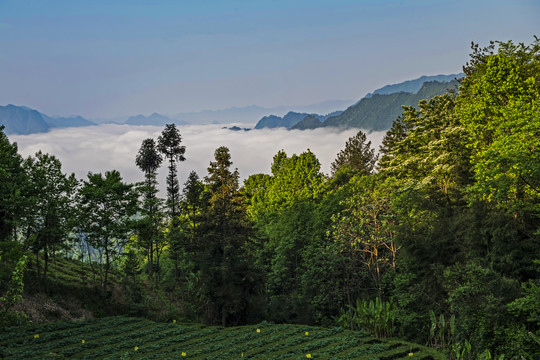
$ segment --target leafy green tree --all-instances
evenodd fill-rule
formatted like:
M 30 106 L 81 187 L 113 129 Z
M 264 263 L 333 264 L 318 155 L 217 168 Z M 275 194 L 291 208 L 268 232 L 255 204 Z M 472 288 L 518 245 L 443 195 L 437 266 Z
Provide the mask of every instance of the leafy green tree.
M 74 205 L 77 189 L 79 184 L 74 174 L 68 176 L 62 172 L 60 161 L 52 155 L 45 154 L 40 151 L 33 158 L 29 157 L 24 164 L 29 176 L 32 202 L 31 206 L 33 210 L 28 218 L 27 231 L 28 240 L 30 247 L 36 256 L 38 275 L 40 270 L 39 261 L 39 254 L 42 250 L 44 262 L 43 279 L 47 278 L 49 259 L 50 255 L 54 255 L 56 251 L 67 246 L 68 237 L 75 226 Z
M 179 161 L 184 161 L 185 147 L 180 145 L 182 140 L 180 133 L 174 124 L 168 124 L 158 138 L 157 149 L 169 160 L 169 173 L 167 177 L 167 205 L 169 209 L 169 214 L 171 218 L 178 216 L 180 210 L 179 206 L 180 202 L 179 184 L 178 182 L 176 162 Z
M 470 134 L 470 141 L 468 145 L 474 165 L 474 174 L 475 182 L 471 187 L 472 193 L 479 199 L 485 200 L 505 209 L 518 217 L 524 216 L 531 211 L 538 213 L 540 201 L 540 158 L 538 150 L 540 143 L 540 79 L 540 40 L 536 37 L 534 42 L 528 46 L 522 43 L 516 45 L 511 42 L 497 42 L 498 48 L 496 53 L 494 44 L 483 50 L 476 48 L 474 60 L 467 68 L 467 77 L 463 79 L 460 91 L 457 113 L 463 118 L 464 126 Z
M 370 274 L 379 300 L 383 301 L 383 275 L 389 269 L 396 270 L 396 259 L 400 246 L 395 242 L 393 225 L 395 221 L 395 215 L 392 210 L 392 187 L 388 183 L 378 182 L 376 176 L 353 177 L 353 195 L 345 200 L 346 208 L 342 213 L 334 217 L 333 236 L 343 247 L 353 249 Z
M 272 173 L 270 177 L 258 175 L 252 176 L 246 180 L 246 189 L 249 193 L 250 204 L 248 212 L 256 218 L 261 218 L 273 213 L 278 213 L 292 206 L 296 203 L 321 198 L 326 191 L 327 187 L 324 174 L 320 170 L 321 166 L 320 163 L 314 154 L 309 150 L 299 155 L 294 154 L 289 158 L 284 151 L 279 151 L 274 157 L 271 167 Z
M 213 323 L 219 321 L 222 326 L 247 321 L 251 313 L 256 309 L 252 303 L 258 296 L 260 285 L 260 276 L 253 263 L 253 243 L 252 238 L 254 234 L 251 224 L 247 217 L 244 202 L 238 188 L 239 175 L 237 170 L 230 171 L 232 165 L 229 149 L 225 147 L 220 147 L 215 152 L 215 161 L 210 162 L 205 182 L 210 193 L 209 208 L 201 216 L 201 220 L 195 231 L 197 242 L 197 264 L 201 273 L 201 279 L 204 286 L 203 291 L 206 302 L 206 317 L 208 322 Z
M 28 177 L 22 165 L 23 161 L 22 157 L 18 153 L 17 143 L 11 143 L 3 131 L 4 126 L 0 124 L 0 279 L 4 279 L 10 275 L 13 262 L 20 258 L 20 245 L 16 240 L 16 236 L 17 228 L 22 225 L 28 205 Z
M 100 173 L 95 174 L 89 173 L 88 180 L 84 181 L 79 193 L 79 201 L 81 230 L 86 234 L 88 241 L 100 254 L 100 264 L 103 254 L 105 258 L 104 271 L 102 284 L 103 288 L 107 289 L 109 269 L 122 252 L 122 248 L 128 241 L 132 232 L 132 216 L 137 212 L 137 195 L 133 189 L 133 185 L 124 183 L 118 170 L 106 171 L 104 176 Z
M 374 149 L 371 146 L 371 141 L 366 142 L 367 138 L 365 132 L 360 131 L 354 136 L 349 138 L 344 149 L 340 151 L 331 166 L 332 174 L 334 177 L 340 170 L 342 171 L 346 168 L 356 174 L 363 175 L 367 175 L 372 173 L 374 169 L 374 166 L 377 160 L 377 156 Z

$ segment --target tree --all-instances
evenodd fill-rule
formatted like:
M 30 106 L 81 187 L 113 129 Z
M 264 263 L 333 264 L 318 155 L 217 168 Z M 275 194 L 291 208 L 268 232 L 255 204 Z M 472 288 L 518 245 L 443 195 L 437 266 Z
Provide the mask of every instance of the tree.
M 0 124 L 0 279 L 9 276 L 11 267 L 10 263 L 19 259 L 21 255 L 18 250 L 20 246 L 16 241 L 16 228 L 22 224 L 28 205 L 28 177 L 22 166 L 23 160 L 18 153 L 17 143 L 11 143 L 3 131 L 4 126 Z
M 380 156 L 377 163 L 377 167 L 379 170 L 383 170 L 390 166 L 391 161 L 394 157 L 393 153 L 396 149 L 397 145 L 406 138 L 413 125 L 409 122 L 405 121 L 405 117 L 401 114 L 393 123 L 391 128 L 386 132 L 383 138 L 382 143 L 379 148 L 379 152 Z
M 81 211 L 81 230 L 86 234 L 88 241 L 100 254 L 100 264 L 104 254 L 105 258 L 104 275 L 102 285 L 105 290 L 108 283 L 108 276 L 111 265 L 118 257 L 122 253 L 122 249 L 130 237 L 132 225 L 131 218 L 136 212 L 137 208 L 136 194 L 133 190 L 133 185 L 124 183 L 118 170 L 106 171 L 104 176 L 100 173 L 95 174 L 89 173 L 88 180 L 84 182 L 79 192 L 79 207 Z
M 345 145 L 345 149 L 339 152 L 335 160 L 331 165 L 332 175 L 335 176 L 342 168 L 347 167 L 351 172 L 351 170 L 355 173 L 361 175 L 367 175 L 372 173 L 377 159 L 377 155 L 375 155 L 375 150 L 371 146 L 371 141 L 366 142 L 367 138 L 365 133 L 360 131 L 354 136 L 349 138 Z
M 238 170 L 230 171 L 232 164 L 229 149 L 225 147 L 219 147 L 215 152 L 215 161 L 210 162 L 205 182 L 210 194 L 209 207 L 205 213 L 201 215 L 201 220 L 196 229 L 197 247 L 197 264 L 201 272 L 201 278 L 204 285 L 203 291 L 207 302 L 206 311 L 207 321 L 211 323 L 218 321 L 224 326 L 233 323 L 246 322 L 249 317 L 250 303 L 256 299 L 260 282 L 260 278 L 253 264 L 253 243 L 250 239 L 254 236 L 251 224 L 246 215 L 246 209 L 238 188 L 239 175 Z
M 392 188 L 388 183 L 378 182 L 376 176 L 364 176 L 352 178 L 354 186 L 353 195 L 345 201 L 347 207 L 341 214 L 334 216 L 333 235 L 336 241 L 346 248 L 349 247 L 356 252 L 371 275 L 379 299 L 383 301 L 383 286 L 382 281 L 385 270 L 396 269 L 396 259 L 400 246 L 394 241 L 394 228 L 395 216 L 392 210 Z
M 528 46 L 522 43 L 516 45 L 511 42 L 497 42 L 498 48 L 495 53 L 495 43 L 483 50 L 473 45 L 473 61 L 464 68 L 467 72 L 467 77 L 463 79 L 458 100 L 457 112 L 463 119 L 464 125 L 470 135 L 470 141 L 467 146 L 471 152 L 475 182 L 470 188 L 475 197 L 489 202 L 512 213 L 517 218 L 522 218 L 524 222 L 530 221 L 527 217 L 527 213 L 540 211 L 540 158 L 538 149 L 540 144 L 540 39 L 536 37 L 534 42 Z
M 139 241 L 147 251 L 150 277 L 152 276 L 154 266 L 153 262 L 154 256 L 154 250 L 158 251 L 157 246 L 159 228 L 162 221 L 161 210 L 162 200 L 157 197 L 158 190 L 157 187 L 157 171 L 163 160 L 156 147 L 155 141 L 150 138 L 143 140 L 136 158 L 136 164 L 145 174 L 145 182 L 141 189 L 143 196 L 142 212 L 143 218 L 139 221 L 138 226 Z M 159 260 L 157 266 L 159 269 Z
M 208 200 L 204 195 L 204 185 L 195 171 L 191 171 L 184 185 L 181 205 L 181 215 L 172 221 L 175 221 L 174 226 L 170 226 L 168 230 L 167 236 L 169 240 L 169 257 L 173 260 L 175 268 L 174 275 L 177 280 L 179 271 L 179 265 L 183 255 L 191 251 L 195 240 L 195 229 L 200 219 L 201 211 L 206 207 Z M 183 263 L 188 267 L 190 264 Z
M 171 218 L 178 216 L 180 211 L 179 204 L 180 200 L 176 161 L 185 161 L 184 152 L 185 154 L 185 146 L 180 145 L 182 138 L 175 124 L 167 124 L 161 135 L 158 139 L 157 149 L 169 160 L 169 173 L 167 177 L 167 205 L 169 209 L 169 214 Z
M 28 217 L 27 234 L 30 247 L 36 256 L 37 266 L 39 275 L 39 253 L 43 250 L 44 265 L 43 278 L 47 279 L 49 256 L 55 254 L 57 249 L 64 247 L 69 234 L 75 226 L 74 205 L 78 182 L 73 173 L 68 176 L 62 172 L 60 161 L 52 155 L 46 154 L 39 151 L 34 159 L 30 157 L 24 162 L 30 181 L 32 205 L 33 212 Z
M 308 201 L 321 198 L 326 191 L 325 175 L 320 170 L 321 166 L 319 161 L 313 153 L 309 150 L 299 155 L 294 154 L 290 157 L 283 151 L 279 151 L 274 157 L 273 162 L 271 166 L 272 172 L 271 176 L 257 174 L 249 177 L 246 181 L 246 190 L 250 200 L 250 205 L 248 211 L 253 217 L 262 219 L 265 216 L 283 211 L 297 203 L 303 201 Z

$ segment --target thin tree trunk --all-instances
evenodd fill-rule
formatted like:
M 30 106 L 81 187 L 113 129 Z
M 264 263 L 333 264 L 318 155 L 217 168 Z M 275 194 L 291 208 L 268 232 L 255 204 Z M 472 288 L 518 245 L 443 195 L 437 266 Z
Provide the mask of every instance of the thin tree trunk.
M 103 285 L 103 289 L 106 290 L 107 287 L 108 275 L 110 265 L 110 261 L 108 248 L 106 245 L 105 250 L 105 255 L 106 259 L 105 268 L 105 272 Z

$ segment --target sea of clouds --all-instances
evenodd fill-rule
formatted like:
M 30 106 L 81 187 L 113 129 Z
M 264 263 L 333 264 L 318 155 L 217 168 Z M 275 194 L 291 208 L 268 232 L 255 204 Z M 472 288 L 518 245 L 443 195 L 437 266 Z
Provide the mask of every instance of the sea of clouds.
M 288 155 L 299 154 L 309 149 L 315 154 L 321 163 L 323 172 L 329 173 L 331 164 L 340 150 L 344 148 L 346 141 L 357 133 L 357 129 L 342 130 L 326 128 L 311 130 L 287 130 L 283 128 L 246 131 L 232 131 L 221 125 L 190 125 L 178 127 L 182 137 L 182 143 L 186 148 L 186 161 L 178 164 L 181 189 L 190 171 L 195 170 L 201 178 L 207 175 L 207 169 L 214 156 L 215 149 L 221 146 L 227 146 L 230 150 L 234 168 L 238 168 L 242 180 L 252 174 L 261 173 L 269 173 L 273 156 L 280 150 L 284 150 Z M 143 180 L 143 174 L 135 164 L 135 157 L 144 138 L 157 139 L 163 128 L 154 126 L 105 125 L 86 127 L 58 129 L 45 133 L 26 135 L 11 135 L 9 140 L 17 142 L 20 154 L 26 157 L 32 155 L 39 151 L 55 155 L 62 163 L 64 172 L 73 173 L 80 179 L 86 179 L 88 172 L 96 173 L 114 169 L 119 170 L 125 181 L 136 182 Z M 366 135 L 377 151 L 385 132 L 373 132 Z M 167 170 L 165 162 L 160 170 L 159 181 L 163 197 Z

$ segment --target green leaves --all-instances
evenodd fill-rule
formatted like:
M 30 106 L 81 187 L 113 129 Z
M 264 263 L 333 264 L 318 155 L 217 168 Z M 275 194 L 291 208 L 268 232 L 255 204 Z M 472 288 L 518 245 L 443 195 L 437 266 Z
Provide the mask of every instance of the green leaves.
M 540 201 L 540 118 L 540 42 L 537 38 L 531 45 L 507 43 L 499 43 L 498 52 L 483 54 L 470 73 L 463 81 L 458 100 L 457 114 L 463 119 L 463 123 L 470 136 L 469 147 L 474 166 L 474 175 L 476 182 L 470 187 L 471 193 L 477 198 L 487 201 L 516 214 L 532 210 L 537 212 Z

